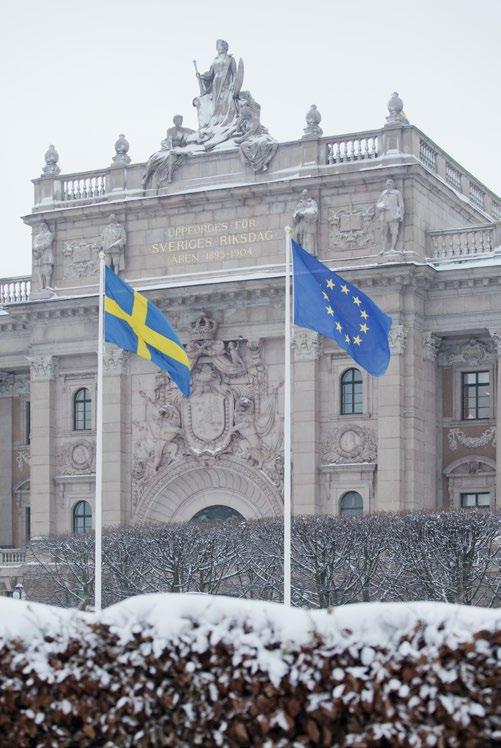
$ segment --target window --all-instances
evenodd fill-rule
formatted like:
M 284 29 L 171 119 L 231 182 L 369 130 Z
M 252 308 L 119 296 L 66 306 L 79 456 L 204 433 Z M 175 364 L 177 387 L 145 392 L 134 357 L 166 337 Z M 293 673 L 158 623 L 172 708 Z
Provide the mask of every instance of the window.
M 73 533 L 89 533 L 92 529 L 92 510 L 90 505 L 87 501 L 81 500 L 73 507 Z
M 73 430 L 78 431 L 87 431 L 91 429 L 91 399 L 89 391 L 87 388 L 81 388 L 74 394 L 73 425 Z
M 28 505 L 26 508 L 25 506 L 25 542 L 28 544 L 31 538 L 31 509 Z
M 473 492 L 471 493 L 461 493 L 461 508 L 490 508 L 490 492 Z
M 29 446 L 31 442 L 31 414 L 30 401 L 25 401 L 25 433 L 26 437 L 25 442 Z
M 360 371 L 355 368 L 351 368 L 344 372 L 341 378 L 341 414 L 361 414 L 363 405 L 362 396 L 362 377 Z
M 355 491 L 349 491 L 342 496 L 340 502 L 340 514 L 346 516 L 359 514 L 363 512 L 363 500 L 361 495 Z
M 476 372 L 462 372 L 462 420 L 478 420 L 490 418 L 490 376 L 488 371 L 480 371 Z
M 237 511 L 225 505 L 213 505 L 201 510 L 194 515 L 191 521 L 200 522 L 218 522 L 228 520 L 244 520 L 244 517 Z

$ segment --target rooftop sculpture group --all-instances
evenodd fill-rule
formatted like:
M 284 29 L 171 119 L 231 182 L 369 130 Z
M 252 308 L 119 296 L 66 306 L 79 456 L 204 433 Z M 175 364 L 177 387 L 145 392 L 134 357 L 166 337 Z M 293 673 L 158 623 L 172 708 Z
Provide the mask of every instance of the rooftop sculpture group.
M 197 110 L 199 128 L 197 132 L 182 126 L 183 119 L 181 115 L 174 116 L 174 127 L 169 128 L 166 139 L 161 143 L 161 149 L 152 155 L 148 161 L 143 181 L 145 186 L 161 187 L 171 182 L 175 172 L 184 162 L 188 156 L 221 148 L 239 147 L 242 160 L 256 172 L 265 172 L 278 147 L 278 143 L 260 122 L 260 107 L 249 91 L 242 91 L 244 72 L 243 60 L 237 62 L 228 49 L 228 43 L 220 39 L 216 43 L 217 55 L 206 73 L 200 73 L 194 60 L 200 94 L 192 101 Z

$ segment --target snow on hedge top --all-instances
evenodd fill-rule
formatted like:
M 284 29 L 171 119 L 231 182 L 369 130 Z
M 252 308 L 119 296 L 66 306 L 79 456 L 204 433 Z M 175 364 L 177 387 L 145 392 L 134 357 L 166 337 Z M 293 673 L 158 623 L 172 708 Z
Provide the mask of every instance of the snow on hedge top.
M 151 629 L 153 636 L 164 643 L 175 639 L 196 628 L 202 640 L 211 632 L 211 642 L 217 635 L 226 640 L 245 639 L 262 642 L 280 641 L 296 647 L 311 641 L 314 634 L 320 634 L 325 641 L 349 646 L 350 642 L 371 646 L 388 647 L 413 630 L 418 622 L 425 624 L 428 644 L 466 640 L 473 632 L 485 629 L 492 630 L 501 626 L 501 610 L 434 602 L 394 603 L 360 603 L 324 610 L 308 610 L 286 607 L 277 603 L 205 595 L 164 593 L 132 597 L 96 614 L 5 598 L 0 600 L 0 638 L 32 641 L 48 635 L 69 637 L 76 635 L 82 624 L 100 622 L 110 625 L 125 642 L 139 629 Z

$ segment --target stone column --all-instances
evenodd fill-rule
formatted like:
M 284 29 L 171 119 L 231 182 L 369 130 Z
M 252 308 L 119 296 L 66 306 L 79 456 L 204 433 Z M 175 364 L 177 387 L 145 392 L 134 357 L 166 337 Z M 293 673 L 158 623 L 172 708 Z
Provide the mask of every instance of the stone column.
M 127 489 L 125 481 L 125 428 L 122 422 L 123 414 L 122 401 L 125 395 L 125 386 L 126 352 L 110 346 L 105 346 L 104 361 L 103 394 L 104 398 L 103 419 L 103 526 L 119 525 L 125 521 L 124 502 L 124 495 Z
M 307 330 L 296 329 L 293 344 L 294 365 L 293 370 L 293 409 L 292 420 L 293 438 L 292 442 L 293 450 L 292 501 L 294 514 L 314 514 L 320 512 L 319 472 L 319 441 L 318 408 L 319 389 L 318 382 L 318 361 L 320 353 L 320 342 L 318 334 Z
M 9 373 L 0 372 L 0 515 L 1 519 L 0 526 L 0 546 L 5 547 L 13 544 L 12 484 L 13 478 L 12 470 L 13 458 L 13 441 L 12 437 L 13 427 L 12 419 L 14 376 Z
M 497 355 L 496 370 L 495 404 L 496 426 L 496 473 L 495 504 L 493 506 L 500 508 L 501 504 L 501 329 L 493 329 L 489 331 L 494 343 Z
M 54 478 L 55 472 L 55 444 L 56 430 L 55 407 L 55 381 L 56 359 L 50 355 L 35 355 L 28 358 L 31 365 L 31 473 L 30 482 L 31 504 L 31 537 L 49 534 L 56 531 L 55 516 L 56 507 Z
M 377 486 L 375 500 L 375 511 L 394 511 L 397 506 L 403 507 L 404 477 L 404 436 L 403 407 L 404 399 L 403 362 L 407 336 L 407 332 L 402 324 L 394 324 L 390 331 L 389 340 L 391 355 L 389 366 L 385 375 L 378 380 L 378 447 Z

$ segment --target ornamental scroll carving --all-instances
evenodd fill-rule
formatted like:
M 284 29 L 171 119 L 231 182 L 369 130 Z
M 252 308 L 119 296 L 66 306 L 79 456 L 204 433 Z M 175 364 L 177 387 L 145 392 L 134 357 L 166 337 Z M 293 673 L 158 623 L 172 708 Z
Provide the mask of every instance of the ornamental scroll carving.
M 282 434 L 277 421 L 277 397 L 280 384 L 271 387 L 268 381 L 261 341 L 226 341 L 216 338 L 217 324 L 209 317 L 202 315 L 191 324 L 192 339 L 186 348 L 191 363 L 192 383 L 190 399 L 186 400 L 166 373 L 162 371 L 156 375 L 153 393 L 140 391 L 139 395 L 144 405 L 144 419 L 133 422 L 133 464 L 132 487 L 133 504 L 137 504 L 144 490 L 162 467 L 195 457 L 204 461 L 232 457 L 245 460 L 248 465 L 264 474 L 273 485 L 280 487 L 282 483 L 283 465 L 281 452 Z
M 49 354 L 45 355 L 35 355 L 27 358 L 31 366 L 31 379 L 34 381 L 51 379 L 55 376 L 56 366 L 56 358 Z
M 494 343 L 492 339 L 485 342 L 471 337 L 467 342 L 462 342 L 447 346 L 444 352 L 444 364 L 451 365 L 456 363 L 465 364 L 469 366 L 476 366 L 482 363 L 494 360 L 496 353 Z
M 492 426 L 484 431 L 480 436 L 474 437 L 467 436 L 463 431 L 458 428 L 450 429 L 448 433 L 448 441 L 451 451 L 456 451 L 460 445 L 461 445 L 467 448 L 476 448 L 485 446 L 491 441 L 494 446 L 496 443 L 496 426 Z
M 59 449 L 56 456 L 56 460 L 59 472 L 64 475 L 82 475 L 95 473 L 95 444 L 91 440 L 78 438 L 80 439 L 65 442 Z
M 354 424 L 339 427 L 330 432 L 327 438 L 321 443 L 321 458 L 322 464 L 371 463 L 376 462 L 377 456 L 377 440 L 373 431 Z

